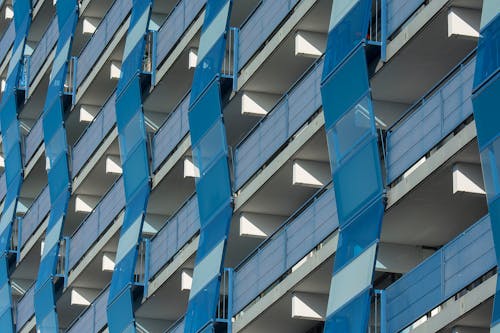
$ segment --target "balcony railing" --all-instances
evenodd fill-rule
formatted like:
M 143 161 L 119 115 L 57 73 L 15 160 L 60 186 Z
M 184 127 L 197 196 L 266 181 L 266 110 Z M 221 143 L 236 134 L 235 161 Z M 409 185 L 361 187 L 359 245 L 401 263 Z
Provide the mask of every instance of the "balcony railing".
M 426 2 L 426 0 L 387 0 L 387 11 L 388 15 L 387 19 L 388 35 L 392 35 L 401 25 L 407 21 L 416 10 Z
M 106 14 L 89 41 L 80 54 L 76 74 L 76 85 L 78 88 L 90 71 L 115 34 L 118 29 L 128 15 L 132 7 L 132 0 L 115 0 L 113 4 Z
M 31 56 L 30 67 L 29 84 L 31 85 L 34 79 L 37 75 L 42 66 L 48 58 L 49 53 L 53 50 L 56 45 L 59 35 L 57 17 L 53 17 L 47 29 L 33 52 Z
M 456 128 L 473 114 L 471 98 L 475 65 L 475 57 L 468 56 L 464 61 L 441 81 L 428 93 L 405 113 L 404 117 L 389 128 L 385 145 L 387 150 L 386 159 L 387 181 L 388 185 L 393 182 Z
M 333 188 L 326 187 L 321 190 L 293 215 L 272 235 L 235 268 L 234 281 L 233 313 L 236 314 L 256 298 L 295 265 L 333 232 L 337 229 L 338 225 L 334 192 Z
M 151 277 L 158 273 L 162 267 L 164 267 L 185 244 L 196 235 L 200 228 L 197 195 L 193 195 L 182 205 L 176 213 L 174 213 L 164 226 L 151 241 L 150 249 L 151 249 L 149 264 L 149 271 Z
M 102 331 L 102 329 L 106 327 L 107 323 L 107 317 L 106 312 L 107 304 L 109 293 L 109 287 L 106 287 L 104 290 L 80 316 L 75 319 L 69 327 L 67 331 L 69 333 L 79 333 L 83 332 L 88 333 L 97 333 Z
M 125 203 L 123 182 L 123 178 L 119 178 L 107 193 L 103 197 L 94 209 L 80 225 L 71 238 L 69 250 L 68 267 L 68 272 L 80 261 L 82 257 L 115 219 L 124 208 Z
M 157 35 L 156 60 L 156 67 L 158 67 L 172 50 L 184 33 L 185 31 L 192 23 L 208 0 L 180 0 L 171 12 L 162 26 L 159 30 Z
M 25 325 L 34 315 L 34 296 L 35 282 L 26 292 L 20 300 L 18 301 L 16 309 L 16 322 L 17 332 L 20 332 Z
M 42 121 L 43 116 L 41 115 L 37 120 L 26 137 L 25 142 L 25 148 L 24 165 L 26 166 L 30 161 L 33 156 L 43 142 L 43 119 Z
M 450 298 L 477 279 L 485 274 L 496 266 L 496 260 L 489 216 L 486 216 L 472 226 L 386 289 L 385 294 L 386 303 L 383 307 L 386 324 L 387 332 L 398 332 L 411 324 Z
M 15 26 L 13 21 L 11 21 L 7 29 L 2 36 L 0 40 L 0 62 L 3 62 L 14 41 L 15 37 Z
M 5 198 L 7 191 L 6 184 L 5 171 L 0 177 L 0 203 Z
M 153 154 L 153 170 L 156 171 L 162 164 L 165 160 L 174 150 L 189 131 L 188 113 L 189 109 L 190 95 L 188 92 L 180 102 L 169 115 L 164 123 L 154 136 L 152 144 Z
M 299 0 L 262 0 L 258 6 L 245 21 L 240 30 L 240 34 L 238 70 L 240 70 L 250 59 L 253 55 L 270 36 L 272 32 L 276 29 L 282 20 L 286 18 L 289 13 Z
M 104 105 L 91 124 L 90 123 L 72 148 L 72 176 L 74 177 L 78 175 L 82 168 L 97 148 L 102 144 L 102 140 L 107 136 L 109 132 L 113 127 L 116 121 L 115 108 L 115 93 L 113 93 Z
M 290 137 L 292 137 L 322 105 L 320 90 L 320 85 L 323 66 L 323 57 L 311 66 L 311 67 L 292 87 L 289 92 L 285 94 L 277 104 L 249 133 L 235 148 L 233 162 L 235 177 L 234 186 L 236 190 L 240 188 L 263 166 Z
M 49 189 L 47 185 L 40 193 L 33 202 L 31 206 L 24 216 L 22 221 L 21 244 L 21 248 L 25 245 L 28 239 L 32 236 L 35 231 L 39 226 L 43 220 L 47 217 L 50 210 L 50 200 Z

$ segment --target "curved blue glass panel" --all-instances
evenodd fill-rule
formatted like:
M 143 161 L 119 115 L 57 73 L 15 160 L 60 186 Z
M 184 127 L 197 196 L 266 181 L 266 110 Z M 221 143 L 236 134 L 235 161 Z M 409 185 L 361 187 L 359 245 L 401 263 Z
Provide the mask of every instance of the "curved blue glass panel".
M 500 262 L 500 142 L 500 117 L 497 111 L 500 103 L 500 64 L 499 57 L 500 43 L 499 39 L 500 31 L 500 11 L 494 0 L 484 0 L 480 36 L 478 45 L 476 69 L 474 81 L 473 103 L 475 120 L 484 181 L 485 185 L 493 237 L 498 266 Z M 497 331 L 500 326 L 500 290 L 497 285 L 494 301 L 494 307 L 491 322 L 491 331 Z
M 188 307 L 185 318 L 184 332 L 191 333 L 214 330 L 213 324 L 216 320 L 216 308 L 219 301 L 220 283 L 232 212 L 232 196 L 226 136 L 222 113 L 220 75 L 225 54 L 226 39 L 233 0 L 208 0 L 198 53 L 198 60 L 191 91 L 189 111 L 189 121 L 194 163 L 199 172 L 199 176 L 196 180 L 196 186 L 201 229 L 193 276 L 193 285 L 190 292 Z
M 23 179 L 23 165 L 22 161 L 20 135 L 18 116 L 18 94 L 19 81 L 23 68 L 23 62 L 25 46 L 31 23 L 31 0 L 18 0 L 13 2 L 15 34 L 11 57 L 7 73 L 6 84 L 0 107 L 0 122 L 3 150 L 5 154 L 5 170 L 6 186 L 9 190 L 6 196 L 0 221 L 0 297 L 4 302 L 0 310 L 0 322 L 3 332 L 14 332 L 14 321 L 12 313 L 13 307 L 8 266 L 11 253 L 10 245 L 13 223 L 16 216 L 16 212 Z
M 50 209 L 49 220 L 45 236 L 45 242 L 34 292 L 34 306 L 38 332 L 56 332 L 60 329 L 56 309 L 56 292 L 54 282 L 58 274 L 57 269 L 59 259 L 60 245 L 68 205 L 71 193 L 71 185 L 68 158 L 68 147 L 64 122 L 64 109 L 63 104 L 64 88 L 73 39 L 78 19 L 78 4 L 76 0 L 70 1 L 58 1 L 56 5 L 57 20 L 59 29 L 59 38 L 57 44 L 55 56 L 52 66 L 47 94 L 43 112 L 42 121 L 50 198 Z
M 342 332 L 363 333 L 367 331 L 370 314 L 370 304 L 373 275 L 385 206 L 384 191 L 373 108 L 370 93 L 368 72 L 365 51 L 363 42 L 367 35 L 372 2 L 368 0 L 340 0 L 333 3 L 321 89 L 327 138 L 339 221 L 339 240 L 332 277 L 324 332 Z
M 142 106 L 141 70 L 145 48 L 145 41 L 152 9 L 153 1 L 134 0 L 129 27 L 126 39 L 122 63 L 121 76 L 117 86 L 115 110 L 123 175 L 125 199 L 125 213 L 120 235 L 113 274 L 109 292 L 107 307 L 108 328 L 111 333 L 136 332 L 133 304 L 132 288 L 135 282 L 134 275 L 138 252 L 138 245 L 141 241 L 143 224 L 150 192 L 150 172 L 146 131 Z

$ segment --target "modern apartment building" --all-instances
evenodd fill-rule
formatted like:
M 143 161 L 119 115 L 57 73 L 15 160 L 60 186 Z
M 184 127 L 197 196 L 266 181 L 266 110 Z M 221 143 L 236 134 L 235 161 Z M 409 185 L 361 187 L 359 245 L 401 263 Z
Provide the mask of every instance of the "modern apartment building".
M 332 333 L 421 333 L 436 332 L 469 333 L 500 332 L 500 296 L 495 299 L 500 238 L 500 0 L 0 0 L 1 154 L 0 201 L 0 331 L 8 333 L 96 332 Z

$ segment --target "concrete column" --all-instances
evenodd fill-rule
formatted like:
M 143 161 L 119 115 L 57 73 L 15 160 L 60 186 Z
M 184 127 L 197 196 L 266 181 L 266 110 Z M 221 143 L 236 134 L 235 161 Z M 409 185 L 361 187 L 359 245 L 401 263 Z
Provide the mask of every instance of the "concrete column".
M 464 163 L 458 163 L 453 166 L 453 193 L 455 194 L 461 192 L 466 193 L 485 194 L 484 182 L 483 181 L 481 165 L 480 164 Z
M 75 287 L 71 289 L 71 297 L 70 304 L 73 305 L 87 306 L 91 305 L 92 301 L 98 296 L 101 290 L 97 289 L 85 288 Z
M 277 94 L 273 94 L 261 92 L 245 91 L 242 96 L 241 109 L 241 115 L 264 116 L 274 107 L 281 96 Z
M 99 112 L 101 108 L 100 106 L 94 105 L 82 105 L 80 106 L 79 115 L 79 120 L 80 122 L 89 123 L 93 121 L 95 117 Z
M 199 170 L 194 164 L 191 156 L 186 156 L 184 159 L 184 165 L 183 163 L 184 169 L 184 178 L 195 178 L 199 177 Z
M 325 162 L 312 161 L 308 160 L 293 160 L 292 184 L 296 185 L 309 187 L 320 188 L 327 184 L 331 178 L 331 171 L 329 163 Z
M 181 291 L 190 291 L 192 286 L 193 276 L 193 269 L 183 268 L 181 271 Z
M 83 18 L 82 29 L 82 33 L 85 34 L 94 34 L 101 21 L 101 19 L 100 18 L 92 17 L 85 17 Z
M 121 175 L 122 173 L 121 161 L 120 156 L 116 155 L 107 155 L 106 157 L 105 166 L 105 170 L 106 174 L 116 174 Z
M 240 214 L 239 221 L 239 235 L 246 237 L 251 237 L 264 239 L 268 237 L 285 221 L 286 217 L 282 216 L 265 214 L 244 212 Z
M 75 198 L 75 212 L 80 212 L 89 213 L 93 211 L 100 199 L 101 198 L 97 196 L 87 195 L 77 194 Z
M 452 37 L 470 39 L 477 39 L 479 36 L 481 16 L 481 11 L 476 9 L 465 8 L 455 7 L 451 7 L 448 11 L 448 37 Z
M 324 321 L 325 317 L 328 300 L 328 295 L 324 294 L 319 294 L 300 292 L 292 292 L 292 312 L 291 317 L 295 319 L 302 319 L 309 320 Z
M 308 31 L 300 30 L 295 33 L 295 56 L 302 56 L 314 58 L 318 58 L 324 53 L 326 48 L 327 34 Z
M 121 72 L 121 65 L 122 65 L 120 61 L 111 61 L 110 66 L 110 79 L 114 79 L 118 80 L 120 78 Z

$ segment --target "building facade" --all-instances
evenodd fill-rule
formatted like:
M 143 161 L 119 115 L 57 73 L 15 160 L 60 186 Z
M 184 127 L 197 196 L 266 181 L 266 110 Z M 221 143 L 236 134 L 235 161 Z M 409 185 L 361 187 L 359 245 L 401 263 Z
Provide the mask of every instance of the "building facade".
M 500 311 L 497 283 L 497 264 L 500 257 L 500 1 L 491 0 L 0 0 L 1 159 L 0 194 L 0 332 L 94 332 L 339 333 L 498 332 Z

